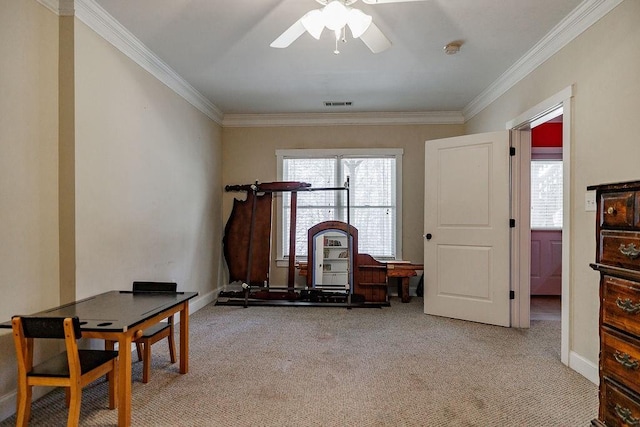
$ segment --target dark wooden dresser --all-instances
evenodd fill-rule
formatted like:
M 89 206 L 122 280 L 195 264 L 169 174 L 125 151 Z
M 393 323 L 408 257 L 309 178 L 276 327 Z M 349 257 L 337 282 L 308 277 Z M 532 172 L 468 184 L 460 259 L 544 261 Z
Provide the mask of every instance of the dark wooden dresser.
M 640 426 L 640 181 L 592 186 L 587 189 L 596 191 L 597 211 L 596 236 L 597 241 L 596 262 L 590 266 L 600 272 L 600 357 L 599 364 L 600 382 L 598 419 L 591 423 L 596 426 Z

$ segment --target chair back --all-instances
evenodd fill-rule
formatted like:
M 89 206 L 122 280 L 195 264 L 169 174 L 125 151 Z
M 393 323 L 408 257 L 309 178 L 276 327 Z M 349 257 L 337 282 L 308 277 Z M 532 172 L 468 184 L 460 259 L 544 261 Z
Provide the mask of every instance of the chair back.
M 79 426 L 82 388 L 102 376 L 107 375 L 109 383 L 109 409 L 117 407 L 117 352 L 97 350 L 79 350 L 77 339 L 81 337 L 79 317 L 13 316 L 11 321 L 18 368 L 18 389 L 16 413 L 16 425 L 27 426 L 31 412 L 32 390 L 33 386 L 66 387 L 66 403 L 69 408 L 67 426 Z M 65 350 L 34 365 L 35 346 L 36 341 L 42 342 L 49 339 L 64 340 Z
M 133 293 L 142 292 L 148 292 L 155 293 L 153 292 L 168 293 L 177 293 L 177 283 L 173 282 L 160 282 L 138 281 L 133 281 Z
M 50 317 L 28 316 L 19 316 L 21 321 L 23 334 L 25 338 L 38 338 L 61 339 L 65 339 L 65 332 L 64 323 L 65 317 Z M 73 328 L 74 339 L 80 339 L 82 334 L 78 317 L 72 317 L 71 320 Z
M 24 377 L 31 374 L 33 367 L 34 339 L 64 339 L 66 354 L 64 366 L 56 365 L 53 373 L 42 374 L 42 376 L 65 377 L 73 379 L 81 376 L 81 368 L 77 343 L 77 339 L 81 337 L 80 323 L 78 317 L 66 317 L 12 316 L 12 326 L 17 359 L 19 376 Z

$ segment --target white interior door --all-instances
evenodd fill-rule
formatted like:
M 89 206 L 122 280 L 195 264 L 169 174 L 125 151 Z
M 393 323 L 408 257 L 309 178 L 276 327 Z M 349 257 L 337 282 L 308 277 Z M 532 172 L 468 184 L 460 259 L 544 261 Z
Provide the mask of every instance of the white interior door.
M 504 131 L 427 141 L 425 147 L 425 212 L 424 313 L 510 327 L 510 229 L 509 225 L 510 205 L 509 131 Z

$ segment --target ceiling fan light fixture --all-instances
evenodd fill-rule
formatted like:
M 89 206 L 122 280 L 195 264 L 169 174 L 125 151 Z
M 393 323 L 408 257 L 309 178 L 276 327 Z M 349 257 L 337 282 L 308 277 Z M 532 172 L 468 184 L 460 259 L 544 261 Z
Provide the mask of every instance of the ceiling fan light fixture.
M 323 18 L 322 11 L 317 9 L 311 11 L 306 14 L 301 18 L 301 22 L 307 32 L 312 35 L 315 39 L 319 40 L 322 32 L 324 28 L 324 23 Z
M 349 12 L 347 24 L 349 27 L 354 38 L 359 38 L 370 26 L 372 22 L 372 17 L 366 14 L 358 9 L 351 9 Z
M 347 24 L 349 15 L 349 11 L 345 5 L 338 0 L 333 0 L 322 9 L 322 16 L 325 26 L 334 32 L 340 30 Z
M 336 46 L 334 53 L 339 54 L 338 43 L 346 41 L 346 27 L 348 26 L 354 38 L 358 38 L 374 53 L 382 52 L 391 46 L 391 42 L 373 22 L 372 17 L 358 9 L 350 7 L 359 0 L 315 0 L 324 7 L 320 9 L 312 10 L 305 14 L 273 41 L 269 46 L 277 48 L 286 48 L 306 32 L 316 39 L 320 39 L 325 27 L 332 31 L 335 35 Z M 427 0 L 362 0 L 367 4 L 411 2 L 416 1 L 429 1 Z

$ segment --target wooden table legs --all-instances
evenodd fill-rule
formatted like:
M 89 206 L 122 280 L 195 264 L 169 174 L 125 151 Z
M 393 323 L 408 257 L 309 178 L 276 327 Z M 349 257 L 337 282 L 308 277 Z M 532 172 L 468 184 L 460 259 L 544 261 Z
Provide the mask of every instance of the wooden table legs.
M 410 302 L 411 296 L 410 298 L 409 289 L 409 277 L 402 277 L 401 279 L 400 277 L 401 283 L 401 302 L 406 303 Z
M 180 373 L 185 375 L 188 371 L 189 367 L 188 363 L 189 337 L 189 305 L 186 301 L 182 306 L 180 312 Z
M 423 270 L 423 266 L 419 264 L 401 263 L 387 262 L 387 277 L 389 278 L 394 277 L 400 279 L 399 294 L 403 303 L 410 303 L 409 286 L 410 277 L 416 276 L 418 270 Z

